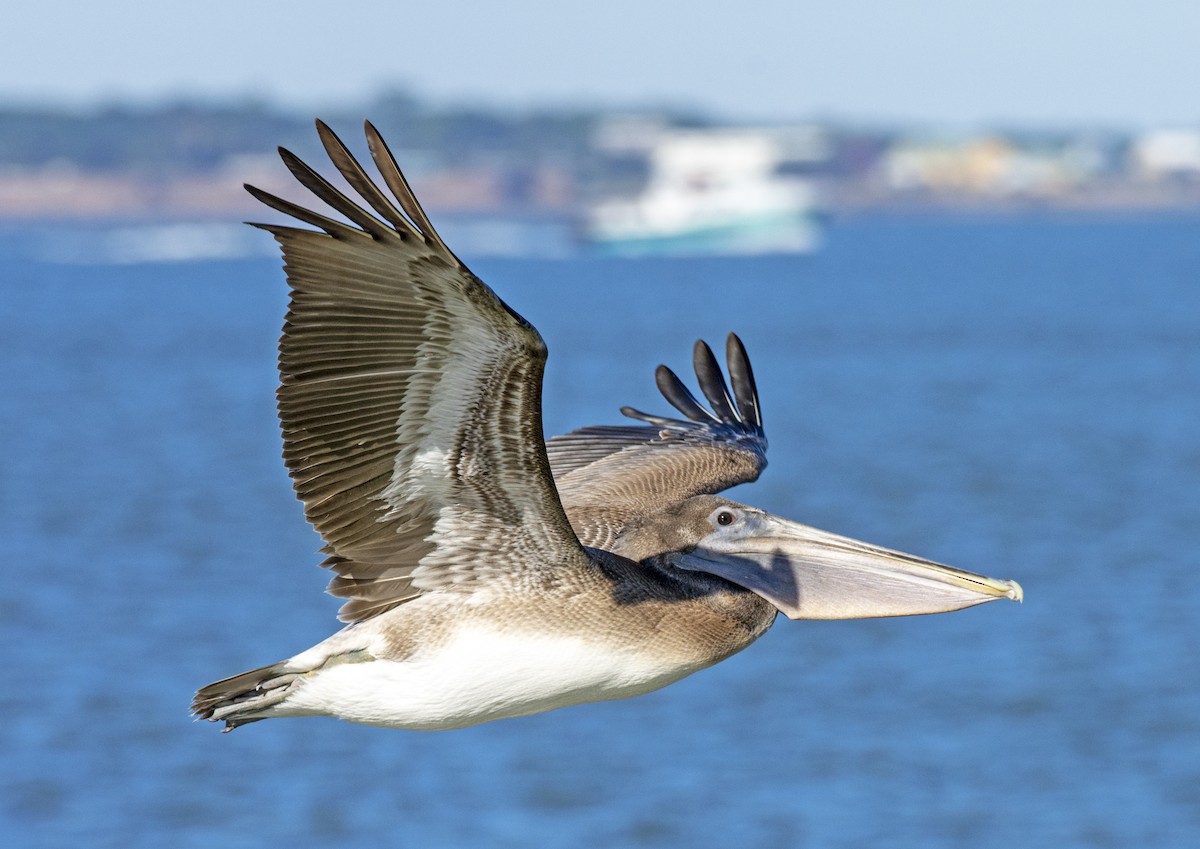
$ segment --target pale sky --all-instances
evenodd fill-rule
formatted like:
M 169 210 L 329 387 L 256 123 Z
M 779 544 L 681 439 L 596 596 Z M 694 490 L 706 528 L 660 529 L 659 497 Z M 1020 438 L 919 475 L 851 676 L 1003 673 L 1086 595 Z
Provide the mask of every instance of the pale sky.
M 210 99 L 255 96 L 315 110 L 337 103 L 352 107 L 391 86 L 403 86 L 433 101 L 513 105 L 660 103 L 693 106 L 727 118 L 779 120 L 822 117 L 967 127 L 983 124 L 1143 126 L 1200 124 L 1200 0 L 792 0 L 694 0 L 684 3 L 620 0 L 582 3 L 565 0 L 460 0 L 255 3 L 251 0 L 110 0 L 11 4 L 0 37 L 0 103 L 83 105 L 114 100 L 150 101 L 182 96 Z

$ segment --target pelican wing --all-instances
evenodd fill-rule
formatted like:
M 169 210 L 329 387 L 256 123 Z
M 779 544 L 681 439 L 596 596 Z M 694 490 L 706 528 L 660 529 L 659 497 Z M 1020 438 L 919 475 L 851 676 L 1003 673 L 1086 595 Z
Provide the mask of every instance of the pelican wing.
M 712 409 L 701 405 L 672 370 L 661 364 L 656 371 L 657 386 L 665 397 L 686 419 L 653 416 L 625 406 L 621 413 L 646 425 L 591 426 L 553 437 L 546 446 L 560 496 L 577 535 L 585 545 L 608 549 L 627 521 L 698 494 L 714 494 L 735 485 L 755 480 L 766 465 L 767 444 L 753 374 L 743 344 L 735 334 L 728 335 L 726 353 L 732 393 L 710 348 L 702 340 L 696 343 L 693 360 L 698 382 Z
M 464 588 L 514 569 L 552 569 L 585 558 L 554 489 L 543 441 L 540 402 L 546 348 L 539 334 L 458 260 L 435 232 L 379 134 L 367 123 L 368 147 L 394 202 L 369 176 L 330 129 L 318 121 L 318 132 L 332 162 L 373 213 L 349 198 L 285 149 L 279 153 L 302 185 L 351 222 L 347 224 L 248 186 L 249 192 L 269 206 L 320 230 L 261 224 L 281 245 L 292 296 L 280 345 L 278 405 L 284 441 L 284 459 L 309 520 L 326 541 L 324 565 L 336 572 L 329 591 L 347 599 L 338 616 L 347 622 L 368 619 L 428 590 Z

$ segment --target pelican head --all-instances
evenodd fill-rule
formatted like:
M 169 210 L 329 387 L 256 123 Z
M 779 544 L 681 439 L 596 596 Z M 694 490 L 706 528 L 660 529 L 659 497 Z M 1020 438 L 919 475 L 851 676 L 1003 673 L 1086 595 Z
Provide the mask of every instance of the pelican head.
M 1021 602 L 1024 592 L 1015 581 L 994 579 L 830 533 L 716 496 L 703 494 L 629 524 L 614 550 L 634 560 L 653 559 L 682 570 L 712 574 L 762 596 L 790 619 L 845 619 L 912 615 L 946 612 L 1004 598 Z

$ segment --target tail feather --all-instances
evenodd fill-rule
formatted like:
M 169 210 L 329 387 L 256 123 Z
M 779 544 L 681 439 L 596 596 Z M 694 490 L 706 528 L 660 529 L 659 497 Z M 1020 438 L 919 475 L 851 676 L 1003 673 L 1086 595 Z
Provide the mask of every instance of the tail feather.
M 301 673 L 287 671 L 286 661 L 238 674 L 203 687 L 195 694 L 191 709 L 193 715 L 201 719 L 226 722 L 224 731 L 228 732 L 241 725 L 267 718 L 264 713 L 284 700 L 288 693 L 288 687 Z

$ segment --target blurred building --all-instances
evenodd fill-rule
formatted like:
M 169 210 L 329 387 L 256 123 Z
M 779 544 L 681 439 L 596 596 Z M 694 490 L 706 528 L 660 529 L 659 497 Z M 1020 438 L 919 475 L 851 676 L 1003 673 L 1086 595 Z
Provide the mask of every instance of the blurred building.
M 1068 145 L 1023 147 L 1010 139 L 989 134 L 956 142 L 936 141 L 901 141 L 888 151 L 882 162 L 882 177 L 890 189 L 900 193 L 918 191 L 936 194 L 960 194 L 974 196 L 1011 197 L 1015 196 L 1053 198 L 1064 194 L 1095 176 L 1102 167 L 1102 157 L 1082 145 Z
M 1200 129 L 1164 129 L 1146 133 L 1135 139 L 1130 152 L 1131 165 L 1140 176 L 1151 180 L 1200 179 Z

